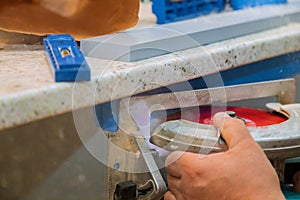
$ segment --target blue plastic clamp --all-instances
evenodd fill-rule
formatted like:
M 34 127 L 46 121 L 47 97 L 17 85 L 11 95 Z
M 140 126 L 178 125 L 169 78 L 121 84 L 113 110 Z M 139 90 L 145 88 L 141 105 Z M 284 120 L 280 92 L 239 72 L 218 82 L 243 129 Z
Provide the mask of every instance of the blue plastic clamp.
M 152 0 L 152 12 L 156 15 L 157 19 L 157 23 L 160 24 L 168 23 L 183 20 L 193 18 L 201 15 L 205 15 L 215 11 L 215 12 L 219 12 L 223 10 L 224 10 L 225 4 L 225 0 Z
M 90 81 L 90 69 L 82 53 L 79 49 L 76 42 L 72 36 L 68 34 L 51 34 L 44 38 L 43 39 L 44 50 L 45 49 L 49 64 L 50 64 L 53 75 L 56 82 L 64 82 L 85 81 Z
M 253 7 L 265 5 L 272 4 L 278 4 L 287 3 L 287 0 L 229 0 L 229 3 L 231 7 L 235 10 L 243 9 L 249 7 Z

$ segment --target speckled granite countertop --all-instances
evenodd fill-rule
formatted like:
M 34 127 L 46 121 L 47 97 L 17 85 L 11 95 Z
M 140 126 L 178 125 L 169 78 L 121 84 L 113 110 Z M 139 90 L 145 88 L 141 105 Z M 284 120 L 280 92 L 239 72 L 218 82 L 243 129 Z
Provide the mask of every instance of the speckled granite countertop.
M 232 68 L 257 61 L 300 50 L 300 24 L 290 24 L 290 25 L 267 31 L 225 41 L 205 46 L 182 51 L 167 55 L 132 63 L 117 62 L 108 60 L 90 58 L 86 58 L 92 70 L 92 82 L 70 83 L 55 83 L 50 72 L 43 50 L 30 50 L 26 49 L 19 51 L 8 51 L 4 50 L 0 51 L 0 130 L 71 111 L 75 109 L 86 107 L 150 90 L 175 83 L 184 81 L 205 75 Z

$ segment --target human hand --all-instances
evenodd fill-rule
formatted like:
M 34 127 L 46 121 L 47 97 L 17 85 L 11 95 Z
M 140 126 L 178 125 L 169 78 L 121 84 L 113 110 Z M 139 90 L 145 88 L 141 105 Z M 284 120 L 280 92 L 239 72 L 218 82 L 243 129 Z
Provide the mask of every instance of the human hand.
M 275 171 L 263 151 L 253 139 L 245 125 L 241 120 L 229 117 L 226 113 L 218 113 L 213 117 L 214 126 L 220 129 L 228 147 L 228 151 L 224 152 L 206 155 L 201 155 L 194 153 L 184 152 L 174 152 L 169 155 L 166 160 L 166 168 L 168 172 L 167 180 L 170 190 L 165 194 L 164 199 L 169 200 L 219 200 L 223 199 L 230 200 L 258 200 L 262 199 L 267 200 L 281 200 L 285 199 L 281 191 L 278 177 Z

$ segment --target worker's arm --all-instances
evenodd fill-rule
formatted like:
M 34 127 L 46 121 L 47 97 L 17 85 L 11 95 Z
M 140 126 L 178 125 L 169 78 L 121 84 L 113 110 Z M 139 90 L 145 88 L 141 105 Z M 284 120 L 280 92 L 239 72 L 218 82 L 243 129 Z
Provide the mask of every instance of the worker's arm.
M 253 200 L 257 200 L 261 199 L 268 200 L 281 200 L 285 199 L 281 191 L 279 181 L 276 173 L 269 161 L 260 147 L 253 139 L 244 124 L 241 120 L 232 118 L 224 113 L 218 113 L 213 117 L 214 126 L 220 129 L 228 147 L 228 151 L 222 153 L 218 153 L 206 155 L 202 155 L 194 153 L 173 152 L 167 158 L 166 163 L 166 167 L 168 174 L 167 178 L 170 191 L 165 194 L 165 200 L 217 200 L 215 199 L 240 200 L 244 199 Z

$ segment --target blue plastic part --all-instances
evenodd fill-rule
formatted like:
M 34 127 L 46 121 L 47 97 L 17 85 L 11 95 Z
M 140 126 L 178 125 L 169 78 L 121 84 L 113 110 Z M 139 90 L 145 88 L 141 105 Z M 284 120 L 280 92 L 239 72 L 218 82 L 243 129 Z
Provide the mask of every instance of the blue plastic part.
M 46 52 L 49 64 L 50 64 L 53 75 L 56 82 L 64 82 L 85 81 L 90 81 L 90 69 L 82 53 L 79 49 L 76 42 L 72 36 L 68 34 L 51 34 L 44 38 L 43 41 L 44 48 Z
M 287 3 L 287 0 L 230 0 L 229 2 L 231 7 L 235 10 L 244 9 L 244 8 L 260 6 L 264 5 L 273 4 L 278 4 Z
M 205 15 L 215 11 L 215 12 L 219 12 L 223 10 L 224 10 L 225 5 L 225 1 L 223 0 L 183 0 L 179 1 L 163 0 L 152 0 L 152 12 L 156 15 L 157 19 L 157 23 L 160 24 L 168 23 L 183 20 L 193 18 L 201 15 Z
M 96 125 L 106 131 L 113 132 L 117 132 L 119 128 L 118 127 L 118 120 L 119 108 L 120 100 L 116 100 L 114 101 L 97 105 L 95 105 L 94 109 L 95 111 Z

